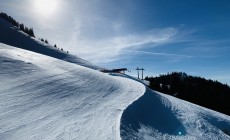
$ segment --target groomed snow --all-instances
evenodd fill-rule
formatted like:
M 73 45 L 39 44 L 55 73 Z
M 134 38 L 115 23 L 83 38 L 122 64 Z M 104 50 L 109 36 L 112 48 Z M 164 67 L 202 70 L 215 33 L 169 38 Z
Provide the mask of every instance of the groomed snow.
M 91 69 L 39 54 L 16 48 L 2 44 L 0 44 L 0 132 L 0 140 L 32 140 L 63 139 L 89 140 L 96 139 L 100 140 L 105 139 L 120 139 L 120 119 L 122 111 L 135 100 L 145 93 L 145 86 L 133 80 L 114 75 L 110 75 Z

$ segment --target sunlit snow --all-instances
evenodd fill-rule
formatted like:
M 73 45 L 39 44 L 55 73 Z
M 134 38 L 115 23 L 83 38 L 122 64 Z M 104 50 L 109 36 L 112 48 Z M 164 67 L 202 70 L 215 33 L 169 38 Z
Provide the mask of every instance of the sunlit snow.
M 144 93 L 145 87 L 141 84 L 130 79 L 124 78 L 117 76 L 112 76 L 87 68 L 63 61 L 42 55 L 0 44 L 0 126 L 0 139 L 24 140 L 29 139 L 37 140 L 46 139 L 119 139 L 120 135 L 119 126 L 120 128 L 120 118 L 122 111 L 130 104 Z

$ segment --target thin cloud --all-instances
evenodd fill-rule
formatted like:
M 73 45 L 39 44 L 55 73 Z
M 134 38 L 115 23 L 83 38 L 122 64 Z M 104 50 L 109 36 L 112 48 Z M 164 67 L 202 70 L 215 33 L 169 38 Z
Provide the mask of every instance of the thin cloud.
M 163 53 L 159 52 L 147 51 L 131 50 L 127 50 L 125 51 L 127 54 L 138 55 L 143 55 L 144 53 L 144 56 L 148 55 L 148 58 L 147 56 L 146 58 L 150 59 L 149 60 L 154 58 L 150 57 L 149 58 L 149 55 L 155 56 L 158 57 L 167 62 L 173 63 L 180 62 L 182 60 L 193 58 L 196 56 L 188 55 L 179 54 L 169 53 Z
M 145 54 L 153 55 L 168 56 L 177 57 L 181 57 L 190 58 L 195 56 L 187 55 L 180 54 L 166 53 L 153 52 L 143 51 L 139 51 L 137 50 L 133 51 L 131 50 L 130 52 L 138 53 Z
M 150 46 L 154 46 L 165 43 L 170 42 L 170 41 L 173 37 L 177 35 L 177 29 L 173 28 L 166 28 L 162 29 L 156 29 L 137 34 L 131 34 L 120 36 L 116 36 L 99 40 L 85 40 L 87 39 L 78 40 L 77 37 L 79 34 L 74 33 L 73 36 L 72 40 L 70 41 L 73 46 L 77 46 L 78 49 L 77 49 L 76 53 L 80 56 L 86 59 L 97 63 L 102 61 L 102 62 L 106 61 L 110 62 L 114 60 L 117 60 L 116 57 L 119 57 L 124 51 L 129 49 L 136 50 L 137 50 L 144 47 Z M 147 44 L 151 44 L 152 45 L 147 45 Z

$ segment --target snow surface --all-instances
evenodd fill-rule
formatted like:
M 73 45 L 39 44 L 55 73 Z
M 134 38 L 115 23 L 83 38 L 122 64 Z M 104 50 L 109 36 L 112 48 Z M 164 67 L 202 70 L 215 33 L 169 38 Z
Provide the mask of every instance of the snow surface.
M 0 127 L 0 139 L 21 140 L 31 139 L 35 140 L 48 139 L 119 139 L 120 137 L 120 130 L 119 132 L 121 114 L 124 109 L 135 100 L 145 93 L 145 86 L 130 79 L 117 76 L 113 76 L 99 72 L 94 70 L 56 59 L 35 53 L 1 44 L 0 45 Z
M 121 119 L 121 137 L 124 139 L 136 139 L 140 140 L 145 139 L 152 139 L 156 140 L 160 139 L 171 140 L 178 139 L 185 140 L 183 139 L 190 140 L 230 140 L 230 117 L 226 115 L 217 112 L 173 97 L 168 95 L 153 91 L 147 88 L 145 94 L 140 98 L 129 106 L 124 112 Z
M 179 99 L 153 91 L 146 87 L 144 83 L 133 77 L 121 74 L 107 74 L 97 71 L 98 67 L 80 58 L 64 53 L 25 35 L 4 21 L 0 19 L 0 41 L 6 44 L 0 43 L 0 140 L 61 140 L 65 139 L 86 140 L 131 139 L 166 139 L 176 139 L 221 140 L 230 139 L 230 117 L 226 115 L 201 107 Z M 32 51 L 23 50 L 27 49 Z M 46 56 L 51 55 L 52 57 Z
M 2 44 L 0 46 L 0 139 L 7 140 L 40 140 L 45 139 L 82 139 L 127 139 L 230 139 L 228 135 L 230 131 L 230 117 L 222 114 L 178 99 L 170 96 L 155 92 L 145 87 L 144 85 L 128 76 L 116 74 L 107 74 L 91 69 L 43 55 Z

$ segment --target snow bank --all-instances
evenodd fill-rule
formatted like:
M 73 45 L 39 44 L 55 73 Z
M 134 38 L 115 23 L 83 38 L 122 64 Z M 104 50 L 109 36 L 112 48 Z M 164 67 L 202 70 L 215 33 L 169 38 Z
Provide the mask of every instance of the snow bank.
M 99 72 L 95 70 L 87 68 L 46 56 L 20 49 L 1 44 L 0 45 L 0 131 L 0 139 L 9 140 L 24 140 L 31 139 L 35 140 L 60 139 L 75 139 L 79 140 L 90 139 L 120 139 L 120 119 L 122 111 L 130 104 L 145 93 L 145 87 L 139 83 L 129 79 L 117 76 L 113 76 Z

